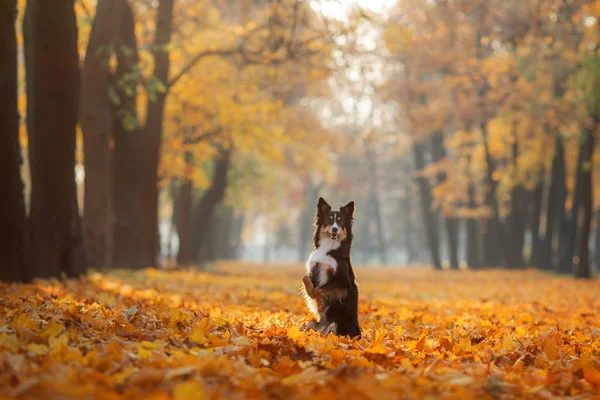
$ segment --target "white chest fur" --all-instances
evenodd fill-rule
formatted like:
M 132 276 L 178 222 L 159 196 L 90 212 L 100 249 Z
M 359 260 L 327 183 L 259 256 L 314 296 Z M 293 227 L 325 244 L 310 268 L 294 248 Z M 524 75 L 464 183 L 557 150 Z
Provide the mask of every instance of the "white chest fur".
M 333 269 L 334 273 L 337 268 L 337 263 L 335 259 L 327 254 L 331 251 L 340 247 L 340 242 L 332 240 L 328 238 L 324 238 L 319 241 L 319 245 L 311 254 L 306 264 L 306 270 L 309 275 L 317 263 L 321 264 L 321 268 L 319 270 L 319 275 L 317 278 L 318 286 L 325 284 L 328 276 L 328 269 Z

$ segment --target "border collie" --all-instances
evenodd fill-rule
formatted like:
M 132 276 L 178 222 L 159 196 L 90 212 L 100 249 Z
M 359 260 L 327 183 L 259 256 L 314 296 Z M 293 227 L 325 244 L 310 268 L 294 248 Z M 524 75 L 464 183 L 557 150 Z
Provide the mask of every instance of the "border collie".
M 303 278 L 303 293 L 308 307 L 315 319 L 304 326 L 325 334 L 332 333 L 342 336 L 361 337 L 361 332 L 358 321 L 358 289 L 351 263 L 352 229 L 354 202 L 350 202 L 335 212 L 323 198 L 318 199 L 314 237 L 314 248 L 306 265 L 307 276 Z

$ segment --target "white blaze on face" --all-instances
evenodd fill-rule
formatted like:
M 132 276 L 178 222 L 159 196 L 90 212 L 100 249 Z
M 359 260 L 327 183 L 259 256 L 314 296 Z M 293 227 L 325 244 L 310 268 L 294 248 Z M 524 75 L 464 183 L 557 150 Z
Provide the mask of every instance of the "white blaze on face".
M 338 215 L 337 211 L 333 216 L 334 218 L 334 222 L 331 227 L 331 232 L 334 233 L 335 231 L 336 235 L 339 230 L 339 227 L 337 221 Z

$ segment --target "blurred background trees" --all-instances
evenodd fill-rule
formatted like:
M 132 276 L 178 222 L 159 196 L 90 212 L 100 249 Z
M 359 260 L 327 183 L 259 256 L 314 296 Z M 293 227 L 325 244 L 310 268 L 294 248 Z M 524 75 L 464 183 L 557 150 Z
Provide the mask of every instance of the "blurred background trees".
M 600 101 L 600 1 L 391 0 L 375 4 L 368 1 L 229 0 L 61 0 L 49 7 L 43 0 L 0 0 L 0 89 L 7 95 L 0 100 L 0 183 L 5 191 L 0 204 L 2 280 L 26 280 L 38 276 L 77 276 L 89 268 L 134 268 L 202 264 L 237 258 L 270 261 L 304 261 L 312 247 L 312 225 L 316 199 L 322 195 L 332 203 L 357 202 L 354 257 L 359 264 L 428 264 L 438 268 L 523 268 L 529 266 L 588 278 L 600 261 L 598 151 L 598 124 Z

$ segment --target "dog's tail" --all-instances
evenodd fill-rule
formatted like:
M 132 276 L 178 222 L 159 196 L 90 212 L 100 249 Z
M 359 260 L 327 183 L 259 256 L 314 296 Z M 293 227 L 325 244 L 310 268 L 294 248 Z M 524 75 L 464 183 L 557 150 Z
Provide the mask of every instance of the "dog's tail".
M 304 286 L 302 286 L 300 290 L 300 292 L 304 298 L 306 304 L 308 308 L 311 313 L 315 318 L 317 322 L 320 320 L 320 316 L 318 308 L 317 301 L 309 296 Z

